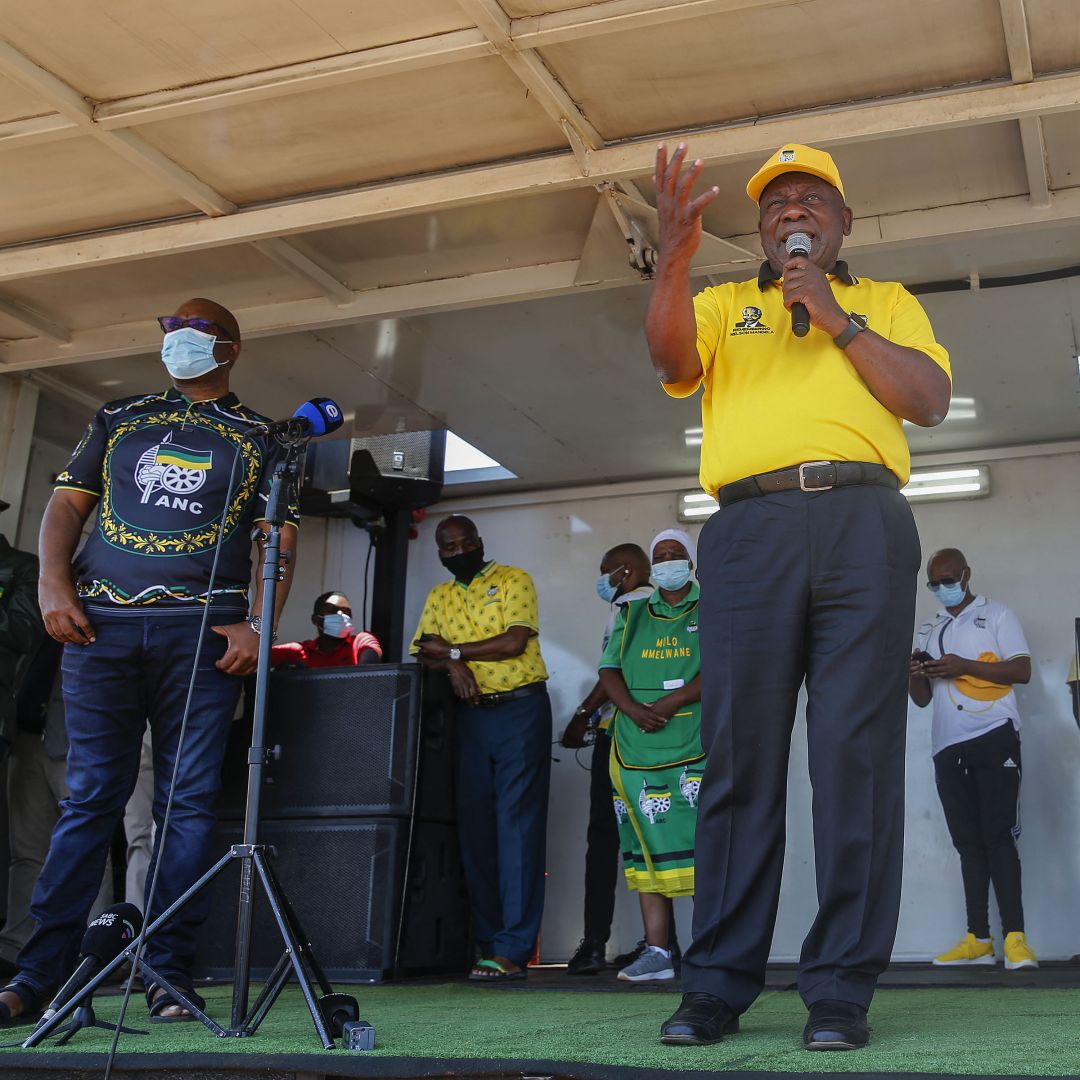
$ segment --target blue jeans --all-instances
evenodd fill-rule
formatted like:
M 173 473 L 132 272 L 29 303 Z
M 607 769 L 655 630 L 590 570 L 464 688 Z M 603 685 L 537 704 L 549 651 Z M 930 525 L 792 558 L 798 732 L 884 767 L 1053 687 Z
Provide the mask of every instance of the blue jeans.
M 67 780 L 69 789 L 30 907 L 37 928 L 18 956 L 19 980 L 46 997 L 55 991 L 74 965 L 89 913 L 99 887 L 112 837 L 137 780 L 142 736 L 148 721 L 152 732 L 155 780 L 154 816 L 160 839 L 202 614 L 98 616 L 91 613 L 97 636 L 93 645 L 65 645 L 62 669 L 68 741 Z M 228 646 L 225 638 L 208 630 L 201 656 L 153 908 L 147 921 L 162 911 L 210 866 L 216 853 L 211 849 L 215 803 L 228 730 L 236 708 L 242 681 L 214 668 Z M 207 915 L 208 899 L 205 893 L 190 903 L 146 944 L 146 960 L 164 975 L 186 983 L 195 947 L 194 931 Z M 210 625 L 233 623 L 242 616 L 224 613 L 210 617 Z
M 551 756 L 551 709 L 547 691 L 490 708 L 471 707 L 457 702 L 456 776 L 460 846 L 477 942 L 486 953 L 504 956 L 522 966 L 531 958 L 540 928 L 544 902 L 546 829 Z

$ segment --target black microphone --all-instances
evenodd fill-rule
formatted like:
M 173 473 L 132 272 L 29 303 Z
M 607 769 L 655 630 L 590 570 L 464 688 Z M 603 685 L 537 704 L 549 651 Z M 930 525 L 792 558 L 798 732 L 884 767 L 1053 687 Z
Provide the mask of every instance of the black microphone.
M 793 334 L 797 337 L 804 337 L 810 330 L 810 321 L 807 309 L 804 304 L 797 302 L 792 305 L 791 312 Z M 785 243 L 788 256 L 802 255 L 807 258 L 810 254 L 812 242 L 809 236 L 799 231 L 789 236 Z
M 80 962 L 75 971 L 50 1003 L 42 1016 L 43 1021 L 47 1020 L 77 995 L 82 986 L 89 982 L 100 970 L 113 960 L 138 936 L 143 924 L 143 915 L 135 905 L 128 903 L 120 903 L 107 908 L 87 928 L 80 946 Z
M 294 439 L 306 437 L 320 437 L 340 427 L 344 421 L 340 407 L 331 399 L 324 397 L 317 397 L 299 406 L 292 417 L 279 421 L 256 425 L 247 432 L 253 435 L 282 435 Z

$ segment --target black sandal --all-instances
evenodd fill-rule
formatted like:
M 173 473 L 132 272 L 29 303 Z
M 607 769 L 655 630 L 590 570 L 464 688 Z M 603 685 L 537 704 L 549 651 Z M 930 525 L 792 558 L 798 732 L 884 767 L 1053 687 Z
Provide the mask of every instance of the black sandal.
M 14 1026 L 22 1024 L 34 1023 L 40 1018 L 43 1008 L 42 996 L 32 988 L 21 982 L 12 982 L 0 988 L 0 993 L 11 993 L 18 997 L 23 1006 L 23 1010 L 17 1015 L 13 1017 L 9 1007 L 0 1001 L 0 1027 Z
M 146 1000 L 151 1024 L 167 1024 L 197 1021 L 196 1015 L 186 1012 L 187 1007 L 170 992 L 158 984 L 151 984 L 146 991 Z M 181 986 L 177 988 L 202 1012 L 205 1007 L 205 1000 L 190 987 Z M 161 1016 L 165 1009 L 176 1006 L 186 1011 L 180 1015 L 174 1016 Z

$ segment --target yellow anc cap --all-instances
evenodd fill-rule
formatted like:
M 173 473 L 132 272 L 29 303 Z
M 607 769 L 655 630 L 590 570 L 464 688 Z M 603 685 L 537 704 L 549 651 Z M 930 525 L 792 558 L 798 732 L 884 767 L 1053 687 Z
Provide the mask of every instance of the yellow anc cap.
M 747 195 L 757 204 L 763 190 L 775 178 L 786 173 L 797 172 L 806 173 L 819 177 L 838 189 L 843 197 L 844 190 L 837 167 L 829 153 L 806 145 L 790 143 L 784 146 L 771 156 L 752 177 L 746 187 Z
M 962 675 L 955 679 L 956 686 L 966 697 L 980 701 L 994 701 L 1005 697 L 1012 689 L 1010 685 L 999 684 L 970 675 Z M 977 657 L 978 662 L 985 663 L 1000 662 L 1000 658 L 992 652 L 983 652 Z

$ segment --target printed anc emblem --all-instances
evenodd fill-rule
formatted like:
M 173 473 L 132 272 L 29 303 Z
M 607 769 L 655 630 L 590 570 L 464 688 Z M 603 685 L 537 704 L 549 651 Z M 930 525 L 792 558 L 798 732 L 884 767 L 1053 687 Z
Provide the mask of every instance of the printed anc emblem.
M 789 163 L 794 161 L 796 157 L 796 153 L 795 149 L 785 148 L 778 153 L 778 163 Z
M 614 810 L 618 825 L 621 824 L 627 819 L 628 813 L 627 807 L 625 801 L 620 797 L 614 795 L 613 800 Z
M 773 330 L 762 322 L 763 314 L 762 309 L 751 305 L 742 308 L 742 319 L 736 322 L 733 327 L 730 336 L 738 336 L 750 334 L 772 334 Z
M 672 801 L 670 792 L 666 785 L 651 787 L 644 781 L 638 802 L 640 808 L 651 824 L 656 824 L 657 818 L 670 810 Z
M 692 807 L 696 806 L 700 789 L 701 779 L 701 775 L 696 773 L 690 773 L 684 768 L 679 780 L 680 792 L 688 804 Z
M 142 494 L 141 503 L 148 504 L 156 493 L 162 493 L 152 502 L 157 505 L 201 512 L 201 504 L 188 505 L 188 497 L 202 488 L 213 465 L 213 451 L 191 450 L 173 442 L 171 431 L 159 444 L 148 449 L 139 457 L 135 470 L 135 480 Z

